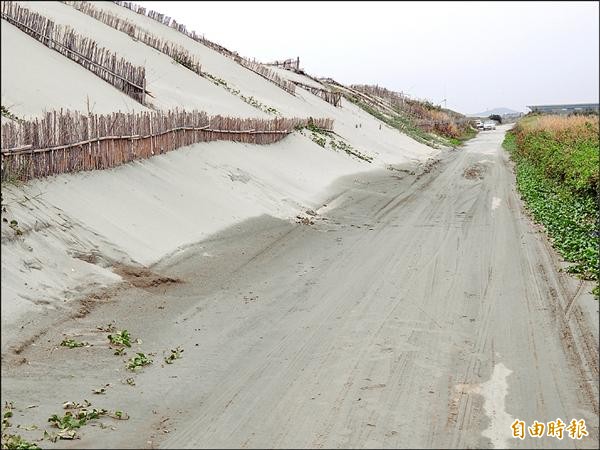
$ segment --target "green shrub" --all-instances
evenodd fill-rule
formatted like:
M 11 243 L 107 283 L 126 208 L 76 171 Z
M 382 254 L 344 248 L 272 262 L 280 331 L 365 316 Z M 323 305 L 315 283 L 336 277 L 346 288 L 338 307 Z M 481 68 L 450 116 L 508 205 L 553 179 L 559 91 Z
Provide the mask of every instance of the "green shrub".
M 509 152 L 516 165 L 517 188 L 536 222 L 543 224 L 557 251 L 568 261 L 574 263 L 568 270 L 587 280 L 598 280 L 599 262 L 598 250 L 600 242 L 598 227 L 597 179 L 598 175 L 598 140 L 591 134 L 578 135 L 567 127 L 559 132 L 551 127 L 539 128 L 539 124 L 532 124 L 531 119 L 527 118 L 524 125 L 520 123 L 513 132 L 508 132 L 503 145 Z M 555 124 L 554 119 L 545 124 Z M 597 286 L 593 293 L 598 294 Z

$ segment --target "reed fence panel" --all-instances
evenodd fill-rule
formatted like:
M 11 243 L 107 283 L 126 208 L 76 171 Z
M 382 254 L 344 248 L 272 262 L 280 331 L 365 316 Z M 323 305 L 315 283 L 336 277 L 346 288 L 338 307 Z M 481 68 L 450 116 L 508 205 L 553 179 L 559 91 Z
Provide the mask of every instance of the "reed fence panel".
M 1 1 L 1 17 L 5 20 L 48 47 L 58 52 L 77 63 L 137 101 L 144 104 L 146 89 L 145 67 L 141 66 L 136 66 L 107 49 L 98 45 L 94 40 L 82 36 L 69 27 L 57 25 L 51 20 L 12 1 Z
M 46 113 L 43 117 L 27 121 L 7 122 L 1 128 L 2 180 L 27 180 L 61 173 L 110 168 L 133 160 L 142 159 L 196 143 L 221 140 L 258 144 L 270 144 L 280 140 L 300 127 L 312 124 L 320 128 L 332 131 L 334 120 L 327 118 L 301 118 L 247 119 L 219 116 L 208 116 L 205 112 L 177 110 L 158 112 L 95 114 L 86 115 L 76 112 L 60 110 Z
M 329 91 L 325 89 L 318 88 L 314 86 L 294 81 L 293 83 L 298 86 L 318 96 L 327 102 L 335 106 L 341 106 L 342 92 L 335 92 Z

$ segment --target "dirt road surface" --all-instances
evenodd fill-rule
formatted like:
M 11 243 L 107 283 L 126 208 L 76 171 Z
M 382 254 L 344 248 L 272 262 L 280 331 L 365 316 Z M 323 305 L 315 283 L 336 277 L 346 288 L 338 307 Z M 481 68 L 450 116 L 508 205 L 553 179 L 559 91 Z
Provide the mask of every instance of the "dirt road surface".
M 129 421 L 102 420 L 108 427 L 86 425 L 79 431 L 83 439 L 41 446 L 178 448 L 227 447 L 505 448 L 598 448 L 598 340 L 597 305 L 588 294 L 590 288 L 560 271 L 561 263 L 538 228 L 528 218 L 515 191 L 512 170 L 501 144 L 505 128 L 484 132 L 459 150 L 446 152 L 426 164 L 352 176 L 337 181 L 323 207 L 297 224 L 260 216 L 166 258 L 150 270 L 120 269 L 129 285 L 83 301 L 71 315 L 36 317 L 2 359 L 2 400 L 15 402 L 15 423 L 36 424 L 42 428 L 22 434 L 39 438 L 50 414 L 62 412 L 62 402 L 90 400 L 93 406 L 127 411 Z M 588 436 L 580 440 L 548 438 L 511 438 L 513 420 L 548 422 L 559 418 L 568 424 L 573 418 L 586 420 Z M 143 341 L 115 357 L 104 332 L 96 328 L 111 322 Z M 154 363 L 134 374 L 126 370 L 124 360 L 139 352 L 153 353 Z M 57 346 L 67 336 L 93 345 L 74 349 Z M 163 358 L 180 345 L 183 357 L 165 365 Z M 91 392 L 110 383 L 104 395 Z M 135 387 L 124 382 L 133 377 Z

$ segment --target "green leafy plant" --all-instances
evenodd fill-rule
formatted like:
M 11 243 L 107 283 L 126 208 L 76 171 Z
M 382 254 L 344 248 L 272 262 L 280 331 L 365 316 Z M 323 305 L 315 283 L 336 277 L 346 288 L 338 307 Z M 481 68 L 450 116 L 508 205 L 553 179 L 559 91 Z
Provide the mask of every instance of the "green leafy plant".
M 64 430 L 73 430 L 81 427 L 91 420 L 99 418 L 109 412 L 105 409 L 98 409 L 94 408 L 88 411 L 87 407 L 91 406 L 91 403 L 86 400 L 83 405 L 76 402 L 66 402 L 62 408 L 67 409 L 66 413 L 62 416 L 55 414 L 49 417 L 48 422 L 57 428 Z
M 129 360 L 126 367 L 131 371 L 135 371 L 139 368 L 147 365 L 152 364 L 153 361 L 146 354 L 142 353 L 137 353 L 134 357 Z
M 123 330 L 107 336 L 112 345 L 118 345 L 127 347 L 131 347 L 131 335 L 127 330 Z
M 78 428 L 86 424 L 88 419 L 84 413 L 77 413 L 75 414 L 69 411 L 67 411 L 64 416 L 60 416 L 55 414 L 48 418 L 48 422 L 57 428 L 64 430 L 70 430 Z
M 80 342 L 73 339 L 66 339 L 62 341 L 60 345 L 65 347 L 72 348 L 83 347 L 87 345 L 89 345 L 88 344 L 84 342 Z
M 125 420 L 130 419 L 128 415 L 122 411 L 110 411 L 106 409 L 87 409 L 92 404 L 85 399 L 83 405 L 76 402 L 67 402 L 63 404 L 63 408 L 67 410 L 63 416 L 54 414 L 47 419 L 49 423 L 60 431 L 54 434 L 44 433 L 44 437 L 54 442 L 58 439 L 73 439 L 77 438 L 77 430 L 87 424 L 89 421 L 99 419 L 104 416 L 111 417 L 120 420 Z
M 13 411 L 14 406 L 12 402 L 5 402 L 2 421 L 2 428 L 6 428 L 11 426 L 9 419 L 12 418 L 13 414 L 12 409 Z
M 28 441 L 19 435 L 13 434 L 2 434 L 2 444 L 1 448 L 8 450 L 39 450 L 39 447 L 34 443 Z
M 260 110 L 269 114 L 278 114 L 278 110 L 275 108 L 264 104 L 259 101 L 252 96 L 247 97 L 241 94 L 240 90 L 230 87 L 225 80 L 206 72 L 202 72 L 202 76 L 209 79 L 216 85 L 222 87 L 234 95 L 238 96 L 242 100 L 248 104 Z
M 355 149 L 349 144 L 344 141 L 336 139 L 331 139 L 330 144 L 331 148 L 335 150 L 341 150 L 345 152 L 349 155 L 353 156 L 371 163 L 373 159 L 373 157 L 364 154 Z
M 325 147 L 326 142 L 326 138 L 314 132 L 311 135 L 311 140 L 321 147 Z
M 240 94 L 239 97 L 244 101 L 254 107 L 269 114 L 276 114 L 278 113 L 277 109 L 266 105 L 262 103 L 256 99 L 252 96 L 248 97 L 245 96 Z M 239 90 L 238 93 L 239 95 Z
M 123 411 L 117 410 L 109 413 L 109 416 L 118 420 L 127 420 L 129 419 L 129 415 Z
M 294 130 L 301 131 L 305 129 L 311 132 L 311 140 L 321 147 L 325 148 L 327 144 L 327 138 L 329 138 L 329 145 L 334 150 L 341 150 L 352 156 L 359 158 L 368 162 L 372 162 L 373 158 L 358 151 L 349 144 L 342 140 L 334 138 L 332 133 L 330 131 L 322 129 L 315 125 L 312 119 L 310 119 L 306 125 L 297 125 Z
M 213 81 L 214 84 L 228 88 L 226 81 L 207 72 L 203 72 L 202 75 L 207 78 Z

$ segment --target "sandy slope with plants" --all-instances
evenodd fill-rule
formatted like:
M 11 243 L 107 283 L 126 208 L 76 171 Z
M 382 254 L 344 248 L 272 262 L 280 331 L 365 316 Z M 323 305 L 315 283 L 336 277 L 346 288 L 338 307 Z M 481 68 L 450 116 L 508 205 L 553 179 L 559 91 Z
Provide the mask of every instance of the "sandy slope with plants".
M 381 123 L 350 102 L 336 108 L 299 87 L 295 97 L 222 55 L 159 23 L 112 4 L 102 2 L 101 7 L 112 8 L 143 24 L 152 32 L 186 45 L 210 63 L 205 66 L 236 86 L 260 96 L 261 102 L 274 104 L 292 116 L 332 117 L 335 121 L 335 134 L 324 135 L 305 130 L 274 145 L 262 147 L 223 142 L 196 145 L 165 155 L 108 171 L 67 175 L 31 182 L 23 186 L 3 186 L 3 203 L 7 204 L 7 222 L 2 223 L 2 286 L 3 325 L 22 323 L 16 319 L 31 310 L 44 312 L 48 307 L 57 308 L 96 289 L 121 279 L 109 269 L 113 261 L 151 264 L 183 244 L 188 244 L 248 218 L 263 214 L 292 219 L 301 211 L 329 194 L 328 187 L 336 178 L 350 173 L 381 168 L 393 163 L 424 160 L 438 152 Z M 156 96 L 157 106 L 197 107 L 210 113 L 268 116 L 224 89 L 173 63 L 170 58 L 70 7 L 57 2 L 35 3 L 23 2 L 25 6 L 97 40 L 133 62 L 147 66 L 149 88 Z M 2 25 L 12 52 L 29 53 L 32 49 L 40 53 L 39 61 L 70 70 L 61 74 L 72 81 L 70 91 L 53 88 L 53 77 L 42 78 L 39 89 L 48 95 L 20 95 L 20 106 L 14 111 L 35 115 L 62 101 L 65 106 L 85 110 L 79 103 L 83 92 L 89 89 L 91 107 L 96 113 L 114 109 L 144 109 L 127 96 L 77 65 L 11 26 Z M 19 78 L 20 66 L 7 64 L 3 58 L 2 70 L 9 75 L 11 92 L 22 93 L 29 78 Z M 19 224 L 13 229 L 9 224 L 13 219 Z M 90 258 L 101 263 L 89 265 Z
M 445 152 L 427 164 L 404 164 L 388 170 L 355 173 L 338 179 L 310 218 L 312 225 L 298 224 L 266 214 L 243 221 L 163 259 L 150 270 L 118 268 L 125 281 L 121 289 L 107 291 L 45 317 L 21 330 L 21 336 L 34 335 L 3 355 L 2 400 L 14 401 L 13 425 L 38 425 L 40 429 L 19 431 L 30 440 L 59 430 L 47 423 L 48 416 L 65 414 L 62 403 L 90 401 L 91 407 L 124 412 L 130 419 L 119 421 L 104 415 L 75 430 L 81 437 L 71 447 L 150 448 L 598 448 L 597 315 L 586 315 L 584 308 L 592 302 L 588 289 L 560 270 L 563 265 L 521 207 L 507 155 L 501 148 L 503 128 L 481 135 L 458 151 Z M 528 422 L 585 419 L 589 436 L 577 441 L 570 438 L 511 439 L 510 426 L 515 418 Z M 131 348 L 114 342 L 116 336 L 125 336 L 128 331 Z M 65 442 L 54 443 L 42 441 L 43 448 L 60 448 Z M 60 346 L 65 341 L 81 347 Z M 314 148 L 320 159 L 325 150 Z

